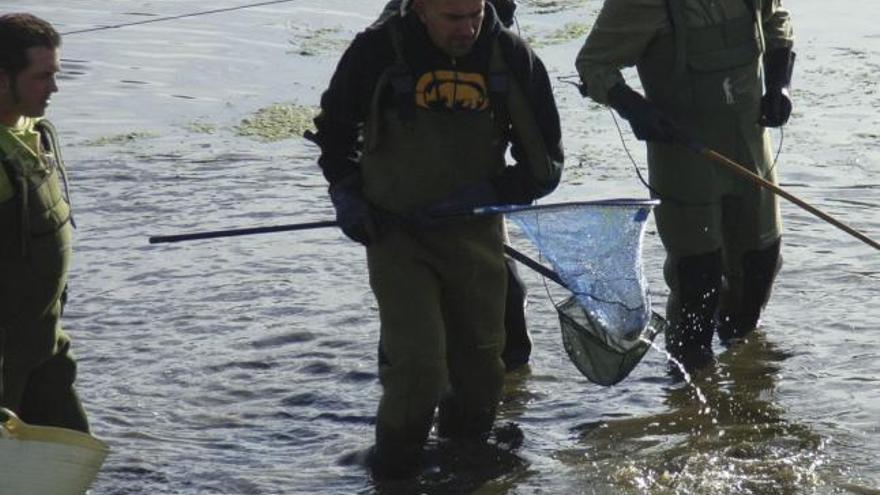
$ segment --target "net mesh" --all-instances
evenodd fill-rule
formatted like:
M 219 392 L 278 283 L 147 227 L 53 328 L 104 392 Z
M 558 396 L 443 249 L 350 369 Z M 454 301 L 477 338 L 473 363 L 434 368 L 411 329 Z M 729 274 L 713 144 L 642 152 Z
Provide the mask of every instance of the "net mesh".
M 597 202 L 548 205 L 507 212 L 507 216 L 519 226 L 553 267 L 572 296 L 555 306 L 559 315 L 565 349 L 576 366 L 589 380 L 602 385 L 613 385 L 626 377 L 644 356 L 657 334 L 664 329 L 664 321 L 651 311 L 651 302 L 641 260 L 642 245 L 646 221 L 655 202 L 642 200 L 610 200 Z

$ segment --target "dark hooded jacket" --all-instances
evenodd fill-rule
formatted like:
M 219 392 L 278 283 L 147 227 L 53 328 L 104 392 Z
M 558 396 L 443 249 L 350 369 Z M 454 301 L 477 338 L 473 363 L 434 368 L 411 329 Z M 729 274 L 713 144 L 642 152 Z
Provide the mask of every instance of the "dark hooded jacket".
M 491 4 L 487 4 L 480 34 L 471 51 L 465 56 L 452 58 L 433 44 L 424 25 L 413 12 L 402 18 L 403 55 L 407 65 L 415 75 L 431 71 L 456 71 L 488 74 L 493 41 L 497 39 L 509 71 L 523 90 L 529 103 L 549 157 L 556 170 L 549 182 L 531 173 L 523 143 L 510 133 L 511 153 L 516 163 L 491 180 L 504 203 L 527 203 L 552 191 L 558 184 L 561 174 L 563 158 L 559 117 L 548 75 L 542 62 L 519 37 L 502 26 Z M 321 112 L 315 121 L 318 132 L 316 139 L 322 150 L 319 165 L 330 184 L 358 171 L 363 124 L 370 116 L 372 101 L 380 76 L 396 62 L 389 21 L 359 33 L 342 57 L 328 89 L 321 98 Z M 383 108 L 397 104 L 389 87 L 380 98 Z

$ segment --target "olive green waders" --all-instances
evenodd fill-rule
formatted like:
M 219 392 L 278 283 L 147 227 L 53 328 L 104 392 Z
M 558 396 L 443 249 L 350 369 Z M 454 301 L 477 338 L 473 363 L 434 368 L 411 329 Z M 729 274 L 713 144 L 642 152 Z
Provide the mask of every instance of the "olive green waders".
M 367 247 L 370 282 L 378 302 L 381 322 L 380 339 L 380 379 L 383 389 L 377 415 L 374 470 L 401 475 L 417 467 L 422 447 L 428 437 L 436 407 L 440 405 L 440 434 L 448 436 L 480 436 L 491 428 L 502 388 L 504 369 L 501 354 L 504 344 L 504 320 L 507 283 L 501 216 L 474 218 L 457 218 L 433 227 L 392 231 Z M 372 203 L 385 210 L 400 214 L 413 213 L 447 196 L 459 187 L 486 179 L 501 172 L 507 143 L 492 111 L 430 110 L 417 105 L 406 111 L 379 108 L 378 95 L 386 81 L 380 80 L 371 118 L 365 128 L 365 149 L 361 164 L 365 195 Z
M 395 465 L 415 462 L 428 434 L 438 402 L 448 393 L 441 416 L 449 418 L 448 429 L 466 434 L 486 433 L 492 425 L 503 381 L 504 313 L 507 284 L 501 217 L 456 219 L 435 228 L 392 232 L 367 248 L 370 283 L 378 302 L 381 322 L 380 341 L 380 380 L 384 389 L 377 416 L 377 454 Z M 396 213 L 404 213 L 438 200 L 459 186 L 485 178 L 498 172 L 503 165 L 499 138 L 490 114 L 444 113 L 418 109 L 413 123 L 401 122 L 394 111 L 387 111 L 379 147 L 366 153 L 362 161 L 366 197 L 380 207 Z
M 668 254 L 664 274 L 671 291 L 666 314 L 674 326 L 666 335 L 668 350 L 692 369 L 711 359 L 711 342 L 718 310 L 730 316 L 747 311 L 755 314 L 766 301 L 777 267 L 781 222 L 777 198 L 771 193 L 683 147 L 654 142 L 647 143 L 651 186 L 664 202 L 655 210 L 658 231 Z M 647 98 L 689 134 L 697 137 L 711 148 L 735 160 L 768 181 L 776 183 L 767 131 L 758 124 L 762 91 L 760 59 L 763 44 L 758 13 L 753 12 L 706 27 L 691 27 L 683 14 L 681 2 L 668 2 L 674 31 L 653 41 L 637 65 Z M 755 255 L 766 262 L 759 267 L 745 260 Z M 757 307 L 753 300 L 755 291 L 767 295 Z M 740 0 L 726 0 L 739 6 L 746 5 Z
M 5 174 L 13 183 L 16 193 L 14 197 L 0 204 L 0 357 L 2 364 L 0 371 L 0 405 L 15 411 L 23 421 L 37 425 L 57 426 L 88 432 L 87 419 L 73 386 L 76 374 L 76 365 L 70 350 L 70 341 L 61 328 L 60 319 L 62 315 L 71 249 L 70 209 L 64 187 L 64 172 L 57 146 L 54 131 L 48 122 L 41 121 L 37 127 L 50 151 L 28 157 L 22 144 L 6 129 L 0 129 L 0 156 Z

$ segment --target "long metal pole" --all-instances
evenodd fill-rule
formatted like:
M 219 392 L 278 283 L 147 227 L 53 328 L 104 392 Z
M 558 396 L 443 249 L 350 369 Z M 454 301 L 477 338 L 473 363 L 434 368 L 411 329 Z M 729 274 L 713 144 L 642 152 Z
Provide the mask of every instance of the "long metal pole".
M 269 233 L 305 230 L 333 227 L 338 225 L 336 221 L 319 221 L 306 223 L 224 230 L 150 237 L 149 244 L 171 243 L 195 240 L 211 239 Z M 556 272 L 509 245 L 504 243 L 504 250 L 507 255 L 560 285 L 566 287 L 561 278 Z
M 240 236 L 269 233 L 304 230 L 333 227 L 337 226 L 337 222 L 333 221 L 319 221 L 317 222 L 260 227 L 212 231 L 195 233 L 160 236 L 153 236 L 149 238 L 149 244 L 168 243 L 195 240 Z

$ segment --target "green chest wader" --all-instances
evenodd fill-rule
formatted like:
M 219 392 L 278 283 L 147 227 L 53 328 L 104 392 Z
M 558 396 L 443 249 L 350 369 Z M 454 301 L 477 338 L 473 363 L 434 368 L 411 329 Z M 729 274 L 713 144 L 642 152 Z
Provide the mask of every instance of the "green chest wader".
M 669 14 L 673 27 L 673 32 L 656 37 L 637 65 L 647 98 L 686 131 L 717 151 L 736 160 L 771 182 L 776 181 L 771 165 L 769 134 L 759 124 L 762 84 L 760 60 L 763 43 L 759 10 L 743 0 L 722 0 L 731 12 L 741 11 L 743 15 L 705 27 L 688 27 L 685 17 L 685 3 L 696 9 L 700 0 L 668 1 Z M 654 211 L 666 249 L 682 256 L 710 252 L 733 239 L 750 249 L 768 244 L 778 237 L 781 223 L 776 199 L 730 171 L 717 166 L 712 160 L 676 145 L 652 142 L 647 144 L 651 184 L 664 202 Z
M 673 328 L 666 333 L 667 349 L 687 367 L 699 367 L 710 359 L 716 312 L 736 284 L 742 252 L 779 237 L 778 207 L 774 197 L 708 160 L 681 147 L 649 142 L 648 151 L 652 186 L 660 193 L 664 203 L 654 211 L 658 229 L 668 254 L 663 273 L 671 290 L 666 311 Z M 688 133 L 697 137 L 710 147 L 750 167 L 753 171 L 773 182 L 774 176 L 770 169 L 769 140 L 766 131 L 758 125 L 762 87 L 760 59 L 763 48 L 760 7 L 740 0 L 723 0 L 731 3 L 730 7 L 746 4 L 745 15 L 706 27 L 689 27 L 685 19 L 683 2 L 670 0 L 668 4 L 674 32 L 656 39 L 637 66 L 647 97 Z M 671 78 L 668 67 L 676 67 Z
M 71 211 L 68 199 L 65 172 L 58 148 L 54 130 L 48 122 L 42 121 L 37 124 L 45 152 L 31 163 L 3 156 L 3 169 L 14 185 L 15 196 L 0 204 L 0 326 L 2 334 L 3 386 L 0 396 L 5 404 L 16 406 L 29 386 L 29 373 L 69 346 L 66 335 L 62 331 L 60 321 L 71 251 Z
M 486 430 L 492 425 L 503 382 L 504 366 L 500 358 L 504 340 L 504 310 L 507 281 L 503 250 L 502 217 L 457 218 L 437 227 L 392 232 L 367 248 L 371 286 L 378 302 L 381 322 L 379 376 L 384 390 L 377 415 L 377 452 L 379 460 L 393 471 L 414 463 L 428 434 L 436 406 L 442 400 L 441 417 L 454 417 L 458 426 L 469 431 Z M 489 83 L 461 84 L 458 72 L 436 71 L 437 79 L 429 72 L 417 81 L 403 62 L 400 35 L 393 35 L 398 61 L 381 78 L 373 99 L 371 118 L 366 124 L 361 170 L 366 198 L 378 206 L 393 213 L 410 213 L 434 203 L 460 187 L 495 176 L 502 171 L 507 141 L 504 128 L 508 124 L 489 102 Z M 457 94 L 466 94 L 470 105 L 483 111 L 424 108 L 414 102 L 431 100 L 441 106 L 445 101 L 430 95 L 452 96 L 446 103 L 454 107 Z M 381 98 L 389 95 L 397 105 L 388 109 Z M 473 83 L 473 74 L 461 75 Z

